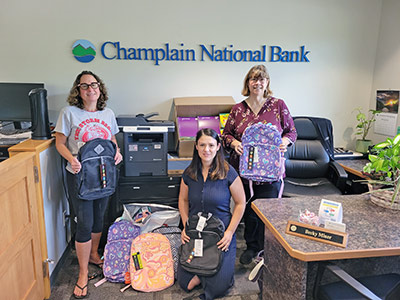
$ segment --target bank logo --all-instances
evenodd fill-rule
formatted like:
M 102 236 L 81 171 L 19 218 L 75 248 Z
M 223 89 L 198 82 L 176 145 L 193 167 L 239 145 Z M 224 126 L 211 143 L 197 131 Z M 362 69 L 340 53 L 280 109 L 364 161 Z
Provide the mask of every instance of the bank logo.
M 87 63 L 91 61 L 95 58 L 96 54 L 96 49 L 94 45 L 90 42 L 87 40 L 80 39 L 82 40 L 78 40 L 73 44 L 72 48 L 72 52 L 74 56 L 78 61 L 83 63 Z

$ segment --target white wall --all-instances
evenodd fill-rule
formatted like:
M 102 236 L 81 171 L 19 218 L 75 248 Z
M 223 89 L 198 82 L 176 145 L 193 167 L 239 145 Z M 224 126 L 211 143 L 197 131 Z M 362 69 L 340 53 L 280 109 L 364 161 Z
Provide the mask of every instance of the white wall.
M 370 99 L 370 108 L 375 110 L 376 102 L 376 90 L 400 90 L 400 40 L 399 36 L 400 28 L 400 1 L 396 0 L 383 0 L 382 13 L 380 29 L 374 75 Z M 375 143 L 383 141 L 388 137 L 386 135 L 374 134 L 373 128 L 369 136 Z M 397 126 L 400 126 L 400 117 L 397 120 Z
M 108 61 L 100 56 L 100 45 L 106 41 L 120 41 L 122 46 L 156 48 L 168 43 L 176 47 L 183 42 L 187 48 L 198 49 L 199 44 L 209 45 L 214 43 L 218 49 L 233 43 L 235 49 L 258 49 L 262 45 L 278 45 L 287 50 L 297 50 L 302 44 L 311 52 L 308 56 L 311 63 L 266 63 L 271 75 L 271 86 L 276 96 L 284 99 L 293 115 L 311 115 L 331 118 L 334 125 L 335 144 L 339 146 L 352 145 L 354 138 L 352 134 L 356 115 L 351 111 L 356 107 L 369 105 L 381 14 L 382 0 L 255 0 L 250 2 L 239 0 L 213 0 L 195 1 L 191 0 L 149 1 L 126 0 L 106 1 L 56 1 L 52 0 L 20 1 L 3 0 L 0 6 L 0 81 L 45 82 L 48 93 L 50 117 L 54 122 L 59 110 L 66 105 L 65 99 L 76 75 L 84 69 L 91 69 L 102 77 L 109 89 L 110 97 L 109 106 L 118 114 L 132 114 L 159 111 L 161 120 L 169 117 L 173 97 L 213 95 L 232 95 L 237 102 L 243 99 L 240 93 L 244 76 L 253 63 L 245 62 L 161 62 L 159 67 L 150 61 Z M 71 52 L 72 44 L 78 39 L 87 39 L 96 45 L 98 54 L 93 62 L 82 64 L 75 60 Z
M 68 244 L 70 238 L 67 234 L 65 223 L 65 215 L 69 214 L 68 203 L 62 183 L 61 158 L 53 144 L 51 147 L 45 150 L 40 153 L 40 165 L 42 185 L 43 196 L 44 218 L 46 230 L 46 237 L 48 258 L 54 261 L 54 264 L 49 264 L 49 275 L 51 276 L 56 266 L 63 254 Z M 68 234 L 70 231 L 68 228 Z

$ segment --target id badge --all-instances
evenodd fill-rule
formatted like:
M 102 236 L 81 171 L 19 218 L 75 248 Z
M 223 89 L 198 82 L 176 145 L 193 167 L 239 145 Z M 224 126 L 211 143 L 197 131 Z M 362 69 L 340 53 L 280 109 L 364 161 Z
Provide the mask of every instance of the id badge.
M 198 257 L 202 257 L 203 255 L 203 240 L 201 239 L 195 239 L 194 248 L 194 256 Z
M 205 226 L 206 218 L 202 216 L 200 216 L 196 227 L 196 230 L 202 232 Z

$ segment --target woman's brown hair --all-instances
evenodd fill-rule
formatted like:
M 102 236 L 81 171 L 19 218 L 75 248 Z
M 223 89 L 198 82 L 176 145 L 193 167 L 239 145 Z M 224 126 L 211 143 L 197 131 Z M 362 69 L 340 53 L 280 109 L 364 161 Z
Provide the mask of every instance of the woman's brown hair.
M 245 96 L 249 96 L 250 94 L 249 88 L 248 85 L 250 78 L 264 78 L 268 80 L 267 88 L 264 92 L 264 98 L 268 98 L 267 97 L 272 95 L 272 91 L 269 86 L 270 84 L 270 77 L 268 72 L 265 66 L 263 65 L 256 65 L 250 69 L 245 77 L 244 81 L 244 85 L 242 91 L 242 95 Z
M 199 140 L 203 136 L 209 136 L 213 138 L 217 141 L 217 145 L 221 145 L 215 156 L 213 160 L 209 171 L 209 175 L 212 180 L 216 180 L 225 179 L 228 173 L 229 169 L 229 164 L 225 160 L 223 149 L 220 139 L 218 135 L 215 130 L 207 128 L 198 131 L 196 135 L 196 146 Z M 184 171 L 189 177 L 196 181 L 198 177 L 198 173 L 202 171 L 202 164 L 201 159 L 199 155 L 195 145 L 193 153 L 193 158 L 188 168 Z
M 90 75 L 94 77 L 99 84 L 100 94 L 100 96 L 97 102 L 97 110 L 103 110 L 106 106 L 106 102 L 108 99 L 108 93 L 103 81 L 95 74 L 93 72 L 89 71 L 82 71 L 76 78 L 70 91 L 67 101 L 71 106 L 76 106 L 79 108 L 84 109 L 84 104 L 82 98 L 80 97 L 80 93 L 78 85 L 80 84 L 80 80 L 83 75 Z

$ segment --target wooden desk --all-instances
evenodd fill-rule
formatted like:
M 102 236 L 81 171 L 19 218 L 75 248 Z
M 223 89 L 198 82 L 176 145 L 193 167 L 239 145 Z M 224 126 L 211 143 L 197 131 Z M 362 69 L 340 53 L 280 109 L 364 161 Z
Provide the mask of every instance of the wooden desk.
M 400 214 L 396 211 L 379 207 L 370 202 L 367 195 L 331 196 L 327 199 L 343 203 L 343 222 L 347 225 L 348 243 L 346 248 L 342 248 L 291 235 L 285 233 L 286 225 L 288 220 L 297 220 L 300 210 L 308 209 L 317 213 L 321 198 L 317 197 L 270 199 L 259 199 L 253 202 L 252 207 L 263 221 L 266 227 L 264 248 L 265 252 L 265 266 L 263 276 L 263 299 L 282 299 L 287 300 L 312 299 L 312 291 L 318 261 L 336 260 L 336 263 L 355 276 L 364 275 L 372 272 L 377 273 L 400 272 L 400 229 L 398 225 L 400 221 Z
M 351 159 L 344 160 L 346 159 L 341 160 L 339 159 L 334 161 L 338 162 L 346 171 L 347 172 L 357 176 L 361 178 L 366 178 L 364 179 L 368 178 L 364 175 L 362 173 L 363 167 L 370 161 L 367 159 L 357 159 L 349 160 Z
M 363 167 L 370 161 L 366 159 L 358 159 L 348 160 L 350 159 L 344 160 L 335 160 L 344 168 L 348 175 L 346 182 L 345 191 L 346 194 L 360 194 L 364 193 L 368 191 L 368 186 L 364 183 L 359 181 L 365 179 L 369 179 L 362 173 Z

